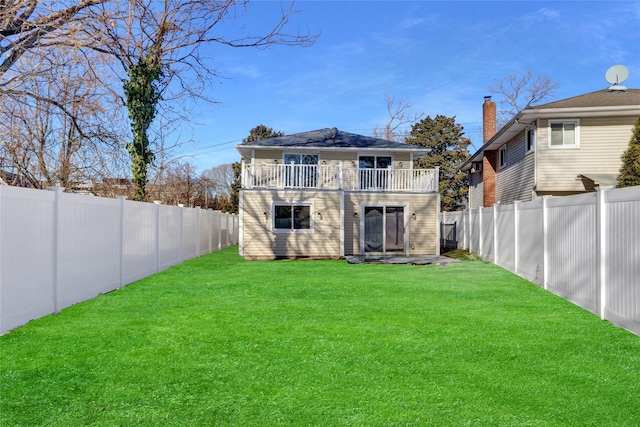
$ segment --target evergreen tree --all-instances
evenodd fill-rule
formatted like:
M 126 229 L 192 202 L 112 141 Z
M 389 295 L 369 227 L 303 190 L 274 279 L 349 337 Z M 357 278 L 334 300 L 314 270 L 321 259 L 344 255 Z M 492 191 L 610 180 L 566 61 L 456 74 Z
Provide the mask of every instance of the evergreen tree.
M 239 191 L 241 187 L 241 162 L 234 162 L 232 165 L 234 178 L 231 187 L 230 201 L 231 207 L 231 212 L 235 213 L 239 213 Z M 243 139 L 243 143 L 257 141 L 274 137 L 285 136 L 284 132 L 275 131 L 267 126 L 261 124 L 251 129 L 247 138 Z
M 618 187 L 620 188 L 640 185 L 640 115 L 635 124 L 632 136 L 628 148 L 622 155 L 622 166 L 618 178 Z
M 455 117 L 449 117 L 438 115 L 434 118 L 429 116 L 413 125 L 410 134 L 406 139 L 407 143 L 431 149 L 430 153 L 414 162 L 414 168 L 432 169 L 436 167 L 440 167 L 439 184 L 439 189 L 441 196 L 441 207 L 443 211 L 453 211 L 465 208 L 468 194 L 468 175 L 459 168 L 470 156 L 468 147 L 471 143 L 469 138 L 464 137 L 463 127 L 455 122 Z
M 248 138 L 243 139 L 243 143 L 246 143 L 276 137 L 285 136 L 284 132 L 274 131 L 273 129 L 261 124 L 251 129 Z

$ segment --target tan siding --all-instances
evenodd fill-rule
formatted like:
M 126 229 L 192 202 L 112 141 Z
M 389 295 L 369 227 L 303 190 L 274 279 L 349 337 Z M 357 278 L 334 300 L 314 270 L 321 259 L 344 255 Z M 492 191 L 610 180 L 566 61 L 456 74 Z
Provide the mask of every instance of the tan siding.
M 360 209 L 361 203 L 374 203 L 387 206 L 395 205 L 399 206 L 406 205 L 406 210 L 409 214 L 409 220 L 408 224 L 409 232 L 410 254 L 435 254 L 437 250 L 437 229 L 438 225 L 437 218 L 437 194 L 394 194 L 372 193 L 347 193 L 345 197 L 345 255 L 360 255 Z M 416 220 L 411 219 L 411 214 L 416 212 Z M 354 217 L 354 209 L 358 213 L 358 217 Z
M 241 242 L 244 256 L 248 259 L 267 259 L 279 257 L 312 257 L 335 258 L 340 257 L 340 194 L 336 192 L 329 192 L 273 191 L 274 192 L 243 190 L 243 242 Z M 309 202 L 313 204 L 312 211 L 313 229 L 308 233 L 273 233 L 272 228 L 272 200 L 292 203 Z
M 532 198 L 532 192 L 535 182 L 535 162 L 534 151 L 526 153 L 525 136 L 523 131 L 507 144 L 507 166 L 499 169 L 496 176 L 496 200 L 500 203 L 511 203 L 517 200 L 524 201 L 530 201 Z
M 628 146 L 632 133 L 633 124 L 637 117 L 608 117 L 604 118 L 580 118 L 580 148 L 557 149 L 548 147 L 548 124 L 547 120 L 541 120 L 538 130 L 537 151 L 538 149 L 538 179 L 537 190 L 541 192 L 559 191 L 573 192 L 586 190 L 582 181 L 576 179 L 577 175 L 593 173 L 602 174 L 618 174 L 621 163 L 620 157 Z
M 282 161 L 283 156 L 281 150 L 255 150 L 255 162 L 260 164 L 267 163 L 274 163 L 274 160 Z M 250 162 L 250 158 L 248 161 Z

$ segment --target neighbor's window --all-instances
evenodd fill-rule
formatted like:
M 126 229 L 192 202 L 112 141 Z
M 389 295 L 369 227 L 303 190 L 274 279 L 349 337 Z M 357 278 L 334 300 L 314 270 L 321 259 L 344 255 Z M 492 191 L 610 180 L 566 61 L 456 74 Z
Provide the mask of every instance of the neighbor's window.
M 501 168 L 506 166 L 507 164 L 507 148 L 506 144 L 500 148 L 499 153 L 499 167 Z
M 572 121 L 556 121 L 558 122 L 551 121 L 549 122 L 550 146 L 558 148 L 563 147 L 579 147 L 579 141 L 578 134 L 579 128 L 579 123 L 576 119 Z
M 274 206 L 274 229 L 286 231 L 287 230 L 307 230 L 311 229 L 311 205 L 279 204 Z
M 526 130 L 526 151 L 529 152 L 533 151 L 535 147 L 535 128 L 530 128 Z

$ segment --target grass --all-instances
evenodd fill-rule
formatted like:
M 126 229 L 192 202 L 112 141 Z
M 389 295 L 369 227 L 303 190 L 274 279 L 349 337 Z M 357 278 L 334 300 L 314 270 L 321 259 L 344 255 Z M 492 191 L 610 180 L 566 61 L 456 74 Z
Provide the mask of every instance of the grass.
M 126 287 L 30 323 L 0 338 L 0 426 L 179 426 L 183 425 L 292 426 L 636 426 L 640 425 L 640 339 L 494 265 L 471 259 L 445 267 L 402 265 L 350 265 L 343 261 L 300 261 L 244 262 L 232 247 L 180 265 Z

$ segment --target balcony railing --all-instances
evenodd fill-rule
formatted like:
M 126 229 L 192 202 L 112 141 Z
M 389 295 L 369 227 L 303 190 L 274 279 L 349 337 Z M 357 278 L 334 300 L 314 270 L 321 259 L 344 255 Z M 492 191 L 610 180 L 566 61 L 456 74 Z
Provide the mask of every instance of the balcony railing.
M 438 192 L 438 169 L 398 169 L 344 168 L 340 165 L 311 165 L 293 164 L 289 165 L 273 164 L 243 164 L 242 187 L 248 189 L 262 188 L 267 189 L 324 189 L 358 191 L 415 192 Z

